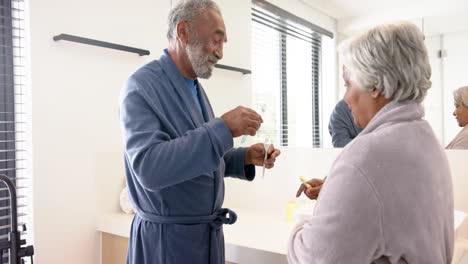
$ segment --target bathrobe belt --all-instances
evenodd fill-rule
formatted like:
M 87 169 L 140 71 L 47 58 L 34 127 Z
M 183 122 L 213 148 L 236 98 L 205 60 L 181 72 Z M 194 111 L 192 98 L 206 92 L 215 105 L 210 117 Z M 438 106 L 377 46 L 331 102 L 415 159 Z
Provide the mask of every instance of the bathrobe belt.
M 223 224 L 228 224 L 230 225 L 235 223 L 237 219 L 237 214 L 233 211 L 229 209 L 225 208 L 221 208 L 216 211 L 211 215 L 199 216 L 165 216 L 157 215 L 145 212 L 138 210 L 137 215 L 143 220 L 159 224 L 201 224 L 205 223 L 210 225 L 211 232 L 210 233 L 210 264 L 216 264 L 224 262 L 223 256 L 224 248 L 224 241 L 220 241 L 221 239 L 220 232 Z

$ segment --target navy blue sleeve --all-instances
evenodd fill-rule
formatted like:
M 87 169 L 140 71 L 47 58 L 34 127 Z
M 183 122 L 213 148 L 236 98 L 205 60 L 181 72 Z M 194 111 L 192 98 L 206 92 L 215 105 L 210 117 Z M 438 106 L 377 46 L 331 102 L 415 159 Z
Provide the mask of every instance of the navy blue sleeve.
M 354 120 L 350 120 L 349 116 L 350 116 L 348 112 L 350 111 L 345 102 L 342 99 L 336 106 L 330 118 L 329 127 L 329 131 L 332 138 L 332 143 L 334 147 L 341 148 L 346 146 L 355 136 L 352 132 L 352 130 L 354 127 Z
M 224 155 L 224 159 L 226 166 L 225 177 L 231 177 L 238 178 L 244 180 L 252 181 L 255 177 L 255 166 L 250 164 L 249 166 L 244 164 L 246 148 L 236 148 L 230 150 Z

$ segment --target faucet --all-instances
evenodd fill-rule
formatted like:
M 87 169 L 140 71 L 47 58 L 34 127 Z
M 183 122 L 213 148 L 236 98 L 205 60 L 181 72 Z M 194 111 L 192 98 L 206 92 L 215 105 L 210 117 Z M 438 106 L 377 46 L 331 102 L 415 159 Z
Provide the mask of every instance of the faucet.
M 34 247 L 32 245 L 26 246 L 22 246 L 26 244 L 26 239 L 21 239 L 21 235 L 18 230 L 17 209 L 17 201 L 16 188 L 14 182 L 8 177 L 6 175 L 0 174 L 0 181 L 4 181 L 9 190 L 10 195 L 11 223 L 11 231 L 9 232 L 9 236 L 8 241 L 0 242 L 0 251 L 2 254 L 4 250 L 10 250 L 10 264 L 24 264 L 24 257 L 30 257 L 31 261 L 31 264 L 33 264 Z M 23 231 L 27 228 L 23 225 Z

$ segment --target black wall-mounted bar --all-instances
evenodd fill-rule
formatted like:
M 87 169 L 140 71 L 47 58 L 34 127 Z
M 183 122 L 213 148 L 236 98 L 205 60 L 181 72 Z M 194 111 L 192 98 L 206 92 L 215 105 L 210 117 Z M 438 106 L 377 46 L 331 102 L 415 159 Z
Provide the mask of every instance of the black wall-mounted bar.
M 150 54 L 149 50 L 140 49 L 132 47 L 101 41 L 92 39 L 66 34 L 60 34 L 58 35 L 53 37 L 54 42 L 55 41 L 64 40 L 75 42 L 102 47 L 107 48 L 119 50 L 138 54 L 141 56 Z
M 53 37 L 53 41 L 65 40 L 75 42 L 102 47 L 113 49 L 130 52 L 139 54 L 141 56 L 150 54 L 150 51 L 122 45 L 92 39 L 66 34 L 60 34 Z M 219 64 L 216 64 L 215 67 L 217 68 L 234 71 L 239 72 L 243 74 L 251 74 L 251 70 Z
M 215 64 L 215 67 L 218 68 L 228 70 L 239 72 L 240 72 L 244 75 L 247 74 L 251 74 L 251 70 L 249 70 L 241 68 L 234 67 L 221 64 Z

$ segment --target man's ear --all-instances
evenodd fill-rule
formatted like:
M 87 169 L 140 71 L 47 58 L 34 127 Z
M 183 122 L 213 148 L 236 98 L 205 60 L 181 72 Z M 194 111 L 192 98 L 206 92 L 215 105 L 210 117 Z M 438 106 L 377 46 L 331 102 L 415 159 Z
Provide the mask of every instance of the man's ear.
M 179 22 L 176 27 L 177 36 L 177 40 L 178 38 L 185 46 L 188 42 L 188 25 L 186 21 L 182 21 L 184 22 Z

